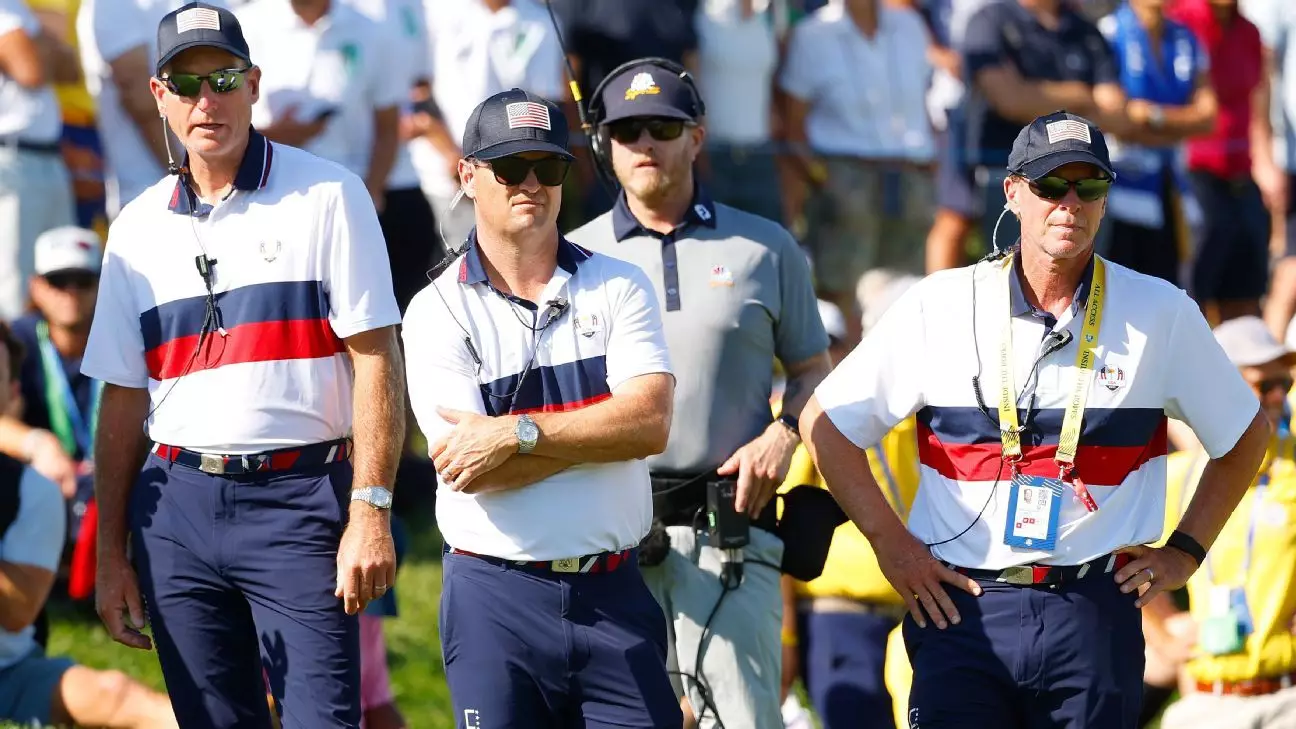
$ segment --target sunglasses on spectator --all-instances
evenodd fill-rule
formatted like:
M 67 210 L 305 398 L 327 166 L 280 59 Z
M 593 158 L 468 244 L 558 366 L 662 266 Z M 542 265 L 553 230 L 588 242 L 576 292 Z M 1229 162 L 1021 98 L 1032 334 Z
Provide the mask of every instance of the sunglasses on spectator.
M 72 289 L 88 290 L 97 285 L 99 279 L 98 275 L 88 272 L 58 272 L 49 274 L 44 277 L 47 283 L 53 288 L 64 291 Z
M 1048 176 L 1035 180 L 1027 180 L 1028 185 L 1033 193 L 1043 199 L 1057 201 L 1063 199 L 1073 187 L 1080 200 L 1086 202 L 1092 202 L 1100 199 L 1107 195 L 1112 184 L 1112 180 L 1108 178 L 1086 178 L 1072 181 L 1064 178 L 1053 176 Z
M 537 159 L 529 159 L 518 156 L 506 156 L 477 164 L 491 168 L 497 181 L 503 185 L 512 186 L 522 185 L 533 169 L 538 182 L 543 186 L 553 187 L 563 184 L 570 167 L 570 161 L 560 157 L 548 157 Z
M 1296 382 L 1292 377 L 1278 377 L 1265 379 L 1253 385 L 1259 394 L 1264 395 L 1276 389 L 1280 390 L 1285 393 L 1290 391 Z
M 231 92 L 242 87 L 249 69 L 244 69 L 228 69 L 218 70 L 205 75 L 197 74 L 171 73 L 160 79 L 171 93 L 184 97 L 195 97 L 200 94 L 203 81 L 206 80 L 213 93 L 222 94 Z
M 631 118 L 608 123 L 609 133 L 613 139 L 622 144 L 628 144 L 636 142 L 640 139 L 642 132 L 646 129 L 654 140 L 661 141 L 671 141 L 680 137 L 688 123 L 682 120 L 657 118 Z

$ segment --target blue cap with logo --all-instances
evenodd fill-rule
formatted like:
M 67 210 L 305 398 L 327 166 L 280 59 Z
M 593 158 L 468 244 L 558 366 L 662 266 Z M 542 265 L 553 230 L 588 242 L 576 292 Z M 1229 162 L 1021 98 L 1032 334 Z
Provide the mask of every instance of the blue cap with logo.
M 1092 121 L 1080 116 L 1062 110 L 1038 118 L 1022 129 L 1015 141 L 1008 160 L 1008 170 L 1032 180 L 1040 179 L 1060 167 L 1070 163 L 1081 162 L 1096 166 L 1108 177 L 1115 179 L 1116 175 L 1112 168 L 1108 147 L 1102 132 Z
M 225 8 L 202 2 L 191 2 L 169 13 L 159 23 L 157 34 L 157 44 L 158 58 L 155 73 L 160 76 L 164 68 L 180 53 L 191 48 L 203 46 L 224 50 L 250 64 L 250 51 L 236 16 Z
M 628 118 L 639 117 L 654 117 L 695 121 L 704 115 L 704 109 L 687 81 L 679 74 L 653 63 L 645 62 L 625 69 L 607 81 L 601 94 L 601 103 L 604 111 L 600 123 L 609 123 Z
M 569 149 L 569 131 L 566 118 L 555 104 L 543 98 L 518 88 L 492 95 L 476 107 L 470 116 L 464 131 L 462 148 L 464 156 L 486 161 L 524 152 L 546 152 L 573 159 Z

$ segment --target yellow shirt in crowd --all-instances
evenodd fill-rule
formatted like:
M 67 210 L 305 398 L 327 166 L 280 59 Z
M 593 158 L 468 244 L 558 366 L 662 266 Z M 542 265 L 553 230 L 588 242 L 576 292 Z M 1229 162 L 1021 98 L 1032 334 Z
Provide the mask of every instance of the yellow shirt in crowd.
M 93 101 L 83 80 L 75 83 L 54 85 L 54 89 L 60 105 L 64 122 L 76 126 L 93 126 L 95 109 Z M 79 50 L 76 29 L 76 19 L 81 0 L 27 0 L 28 7 L 38 15 L 59 17 L 66 30 L 64 37 L 74 50 Z
M 1255 482 L 1243 497 L 1208 554 L 1215 583 L 1228 587 L 1244 585 L 1255 631 L 1246 638 L 1244 650 L 1234 654 L 1193 658 L 1186 666 L 1195 681 L 1234 681 L 1275 676 L 1296 670 L 1296 636 L 1292 632 L 1292 620 L 1296 610 L 1296 479 L 1295 438 L 1273 439 L 1259 473 L 1269 473 L 1269 483 L 1259 504 Z M 1169 457 L 1165 538 L 1173 531 L 1188 504 L 1207 461 L 1204 452 L 1178 452 Z M 1187 583 L 1191 612 L 1198 626 L 1209 616 L 1212 586 L 1205 563 Z M 1254 514 L 1255 534 L 1248 574 L 1241 574 L 1245 557 L 1248 529 Z

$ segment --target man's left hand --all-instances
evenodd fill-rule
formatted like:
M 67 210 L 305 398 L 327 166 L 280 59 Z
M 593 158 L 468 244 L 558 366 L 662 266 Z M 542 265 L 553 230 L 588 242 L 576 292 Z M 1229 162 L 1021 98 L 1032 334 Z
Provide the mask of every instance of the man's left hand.
M 515 419 L 510 417 L 490 417 L 474 413 L 438 407 L 438 414 L 445 420 L 455 425 L 452 431 L 434 442 L 429 449 L 436 471 L 453 491 L 462 491 L 477 478 L 503 464 L 518 448 Z
M 726 462 L 717 469 L 717 474 L 724 476 L 738 474 L 735 508 L 753 518 L 758 517 L 787 475 L 791 460 L 799 441 L 797 437 L 786 427 L 779 423 L 774 423 L 759 437 L 738 449 Z
M 355 500 L 350 506 L 350 517 L 339 546 L 337 561 L 337 578 L 335 596 L 343 600 L 347 614 L 354 615 L 363 610 L 368 603 L 383 596 L 394 582 L 396 560 L 389 513 Z
M 1148 604 L 1158 593 L 1175 591 L 1184 586 L 1197 569 L 1197 563 L 1190 555 L 1174 547 L 1155 548 L 1142 545 L 1135 545 L 1122 549 L 1117 552 L 1131 555 L 1134 559 L 1116 573 L 1115 579 L 1123 593 L 1141 590 L 1140 596 L 1134 605 L 1140 608 Z

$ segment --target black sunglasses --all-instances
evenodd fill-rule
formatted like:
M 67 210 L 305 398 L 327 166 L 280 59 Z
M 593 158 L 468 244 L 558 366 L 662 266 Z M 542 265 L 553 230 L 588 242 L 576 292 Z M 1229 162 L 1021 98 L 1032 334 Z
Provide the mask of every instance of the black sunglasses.
M 529 159 L 518 156 L 506 156 L 492 160 L 481 162 L 477 166 L 486 166 L 491 168 L 497 181 L 504 185 L 515 186 L 523 184 L 533 169 L 540 185 L 550 187 L 562 185 L 570 169 L 570 160 L 559 157 L 548 157 L 537 159 Z
M 622 144 L 630 144 L 636 142 L 640 139 L 642 132 L 646 129 L 654 140 L 661 141 L 671 141 L 680 137 L 687 125 L 686 121 L 675 119 L 653 118 L 631 118 L 608 123 L 609 135 L 616 141 Z
M 1262 395 L 1277 389 L 1288 393 L 1296 382 L 1290 377 L 1280 377 L 1276 378 L 1264 379 L 1255 385 L 1258 392 Z
M 73 271 L 52 273 L 45 276 L 46 282 L 52 287 L 59 290 L 66 290 L 73 289 L 88 290 L 97 285 L 99 279 L 98 275 L 88 272 Z
M 218 70 L 205 75 L 176 73 L 170 74 L 160 79 L 173 94 L 184 97 L 195 97 L 200 94 L 203 81 L 206 80 L 213 92 L 219 94 L 229 93 L 243 86 L 249 68 L 242 69 L 228 69 Z
M 1074 181 L 1054 176 L 1047 176 L 1036 180 L 1026 180 L 1033 193 L 1041 198 L 1053 201 L 1062 200 L 1073 187 L 1081 201 L 1092 202 L 1107 196 L 1113 181 L 1109 178 L 1086 178 Z

